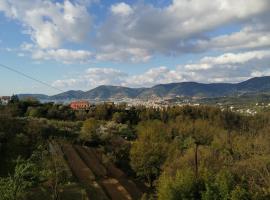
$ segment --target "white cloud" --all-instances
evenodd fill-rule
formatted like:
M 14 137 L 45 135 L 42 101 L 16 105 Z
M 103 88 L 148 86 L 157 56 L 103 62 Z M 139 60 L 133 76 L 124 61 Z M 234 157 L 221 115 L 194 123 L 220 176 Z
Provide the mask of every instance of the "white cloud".
M 26 55 L 22 53 L 20 53 L 16 54 L 20 57 L 24 57 Z
M 235 50 L 252 49 L 265 48 L 270 47 L 270 29 L 268 30 L 264 30 L 265 27 L 252 27 L 248 26 L 241 29 L 240 31 L 228 34 L 218 36 L 214 37 L 209 40 L 199 40 L 198 43 L 198 48 L 201 49 L 206 49 L 229 50 Z
M 24 51 L 31 51 L 36 47 L 32 44 L 28 43 L 22 43 L 20 47 L 21 50 Z
M 60 49 L 41 49 L 34 45 L 29 43 L 23 43 L 20 47 L 21 53 L 30 53 L 33 59 L 41 61 L 42 60 L 52 60 L 66 64 L 73 63 L 85 63 L 90 61 L 93 57 L 94 56 L 92 52 L 85 50 Z
M 254 77 L 259 77 L 264 75 L 265 74 L 259 71 L 253 71 L 252 73 L 251 71 L 251 76 Z
M 212 82 L 239 82 L 255 76 L 259 76 L 270 75 L 269 62 L 270 64 L 270 51 L 265 51 L 255 51 L 239 53 L 227 53 L 214 57 L 204 57 L 198 61 L 190 64 L 180 65 L 174 68 L 170 68 L 163 66 L 148 69 L 148 70 L 140 74 L 134 75 L 130 75 L 118 70 L 110 68 L 90 68 L 78 76 L 56 81 L 53 84 L 54 86 L 69 89 L 82 89 L 87 90 L 100 85 L 116 85 L 132 87 L 149 87 L 157 84 L 188 81 L 205 82 L 203 83 Z
M 8 1 L 2 0 L 4 1 L 0 1 L 0 11 L 4 11 L 7 16 L 12 17 L 12 9 L 10 9 L 10 5 L 9 5 Z
M 181 73 L 177 72 L 178 71 L 168 69 L 166 66 L 160 66 L 162 67 L 153 68 L 148 70 L 144 73 L 143 74 L 130 76 L 123 84 L 128 86 L 139 87 L 152 86 L 158 84 L 166 83 L 177 82 L 183 81 L 183 77 Z
M 116 50 L 114 46 L 108 46 L 104 47 L 101 53 L 97 53 L 96 55 L 96 59 L 100 61 L 115 61 L 119 62 L 124 61 L 130 61 L 135 63 L 138 62 L 146 62 L 150 60 L 152 56 L 151 55 L 148 51 L 143 49 L 137 48 L 130 48 L 126 49 Z
M 41 0 L 27 0 L 23 1 L 13 0 L 1 0 L 0 7 L 0 11 L 3 11 L 7 17 L 20 21 L 22 23 L 25 30 L 24 33 L 29 34 L 34 42 L 41 48 L 56 48 L 60 47 L 63 43 L 68 42 L 80 42 L 84 40 L 89 33 L 90 28 L 92 23 L 91 21 L 91 17 L 88 12 L 86 6 L 75 2 L 73 3 L 68 0 L 63 1 L 63 3 L 51 1 Z
M 121 85 L 127 76 L 125 73 L 115 69 L 109 68 L 90 68 L 87 70 L 79 76 L 75 78 L 71 78 L 67 79 L 59 80 L 54 81 L 52 84 L 54 87 L 65 88 L 73 88 L 86 89 L 93 88 L 100 85 Z
M 111 12 L 116 15 L 128 16 L 129 15 L 133 13 L 133 10 L 130 5 L 127 4 L 123 2 L 119 3 L 118 3 L 111 6 Z
M 154 68 L 150 69 L 144 73 L 139 75 L 134 75 L 132 76 L 118 70 L 110 68 L 90 68 L 81 75 L 75 78 L 72 78 L 60 80 L 56 80 L 52 85 L 56 87 L 62 88 L 85 89 L 85 90 L 93 88 L 100 85 L 112 85 L 136 87 L 143 87 L 152 86 L 156 84 L 163 83 L 182 81 L 182 76 L 175 71 L 176 70 L 171 70 L 164 66 L 160 66 L 162 67 Z
M 270 50 L 265 51 L 261 50 L 262 51 L 255 51 L 240 53 L 227 53 L 220 56 L 214 57 L 206 57 L 202 59 L 202 63 L 203 62 L 214 64 L 219 64 L 217 65 L 224 64 L 242 64 L 247 62 L 251 60 L 257 59 L 261 59 L 266 57 L 270 57 Z
M 188 74 L 192 74 L 192 76 L 189 76 L 189 80 L 192 80 L 204 82 L 236 82 L 240 81 L 256 76 L 262 76 L 269 75 L 270 50 L 262 50 L 258 51 L 254 51 L 237 53 L 227 53 L 214 57 L 205 57 L 196 62 L 189 64 L 183 65 L 179 65 L 177 68 L 178 71 L 184 71 Z
M 164 6 L 157 6 L 157 4 L 151 4 L 146 1 L 137 1 L 131 4 L 121 2 L 113 4 L 103 10 L 110 12 L 105 19 L 99 20 L 94 24 L 93 18 L 89 12 L 89 5 L 94 2 L 98 2 L 100 0 L 66 0 L 60 1 L 38 0 L 0 0 L 0 12 L 4 12 L 7 18 L 19 21 L 22 25 L 24 34 L 28 34 L 33 42 L 33 46 L 40 51 L 34 54 L 33 58 L 44 58 L 60 61 L 59 59 L 63 53 L 62 49 L 66 49 L 65 55 L 72 51 L 72 57 L 76 57 L 74 54 L 76 50 L 66 50 L 67 45 L 73 45 L 82 42 L 89 45 L 89 49 L 96 54 L 91 56 L 98 61 L 115 61 L 146 62 L 156 55 L 177 56 L 188 53 L 206 52 L 212 50 L 223 52 L 249 51 L 265 49 L 270 47 L 270 27 L 269 22 L 270 4 L 270 0 L 172 0 Z M 59 54 L 55 57 L 51 55 L 47 56 L 51 51 Z M 82 52 L 75 54 L 82 56 Z M 204 65 L 206 69 L 210 66 Z M 230 27 L 237 27 L 236 29 Z
M 148 4 L 140 4 L 128 5 L 124 3 L 125 7 L 132 9 L 132 15 L 121 15 L 111 16 L 100 28 L 97 33 L 96 47 L 100 55 L 106 52 L 106 47 L 111 46 L 115 55 L 113 59 L 120 60 L 125 56 L 125 60 L 132 60 L 133 55 L 128 53 L 128 49 L 138 49 L 145 52 L 151 56 L 155 54 L 172 55 L 177 55 L 187 53 L 202 52 L 211 49 L 240 49 L 244 48 L 248 50 L 252 48 L 261 48 L 269 45 L 269 38 L 270 30 L 254 30 L 255 26 L 266 27 L 269 19 L 266 15 L 270 10 L 270 1 L 266 0 L 213 0 L 175 0 L 169 5 L 162 8 L 158 8 Z M 213 32 L 219 28 L 232 24 L 237 24 L 237 26 L 253 27 L 252 31 L 245 28 L 238 33 L 234 32 L 223 35 L 219 34 L 212 39 L 209 33 Z M 117 12 L 121 13 L 122 9 L 119 9 Z M 237 38 L 241 39 L 237 42 Z
M 72 79 L 58 80 L 54 81 L 52 84 L 53 87 L 62 88 L 67 88 L 71 87 L 73 88 L 74 86 L 76 86 L 74 87 L 79 86 L 80 82 L 79 80 L 75 79 L 70 78 Z
M 246 63 L 252 61 L 256 60 L 260 60 L 268 58 L 269 60 L 270 56 L 270 50 L 262 50 L 260 51 L 255 51 L 240 53 L 226 53 L 222 55 L 215 57 L 205 57 L 201 59 L 198 63 L 184 65 L 185 69 L 192 71 L 201 70 L 208 70 L 212 68 L 218 69 L 217 68 L 217 66 L 219 66 L 227 68 L 236 68 L 237 66 L 241 66 Z
M 89 68 L 86 72 L 86 73 L 83 77 L 88 83 L 87 85 L 91 87 L 91 86 L 106 85 L 110 84 L 115 85 L 120 85 L 127 76 L 127 74 L 119 70 L 111 68 Z
M 90 59 L 92 55 L 92 53 L 88 51 L 82 50 L 75 50 L 63 49 L 59 49 L 53 50 L 55 49 L 52 49 L 48 50 L 40 50 L 34 51 L 32 55 L 33 59 L 38 60 L 53 60 L 65 63 L 75 63 L 73 62 L 81 63 L 88 62 Z

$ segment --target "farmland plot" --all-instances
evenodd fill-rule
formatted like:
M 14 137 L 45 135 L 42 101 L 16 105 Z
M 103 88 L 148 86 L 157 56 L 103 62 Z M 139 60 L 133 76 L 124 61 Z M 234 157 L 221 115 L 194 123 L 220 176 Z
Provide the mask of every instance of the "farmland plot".
M 66 159 L 66 168 L 71 171 L 77 179 L 85 189 L 87 193 L 89 200 L 133 200 L 140 199 L 141 193 L 133 182 L 129 180 L 125 174 L 111 163 L 104 165 L 102 159 L 105 155 L 101 152 L 93 148 L 89 148 L 76 145 L 74 146 L 70 144 L 66 143 L 58 143 L 53 141 L 49 143 L 50 147 L 50 150 L 53 155 L 60 157 L 65 161 Z
M 82 160 L 79 156 L 71 144 L 63 144 L 62 148 L 65 155 L 67 159 L 69 165 L 74 174 L 81 183 L 85 186 L 88 196 L 90 200 L 107 200 L 109 199 L 103 191 L 99 184 L 95 181 L 95 177 L 93 173 Z
M 140 190 L 139 190 L 134 182 L 127 177 L 125 173 L 116 167 L 113 163 L 109 162 L 106 167 L 107 171 L 107 175 L 112 178 L 117 180 L 125 189 L 130 195 L 132 198 L 133 199 L 140 199 L 140 198 L 142 194 Z M 86 150 L 89 156 L 94 158 L 95 157 L 101 164 L 102 162 L 102 157 L 106 156 L 101 154 L 103 153 L 101 152 L 96 149 L 90 148 L 86 148 Z
M 92 170 L 99 179 L 97 182 L 102 186 L 111 199 L 116 200 L 130 200 L 132 199 L 130 195 L 126 190 L 119 182 L 117 179 L 111 177 L 107 177 L 107 174 L 106 169 L 100 162 L 96 157 L 94 153 L 90 152 L 91 153 L 87 153 L 88 148 L 84 148 L 80 146 L 76 146 L 76 149 L 81 157 L 85 162 L 88 167 Z

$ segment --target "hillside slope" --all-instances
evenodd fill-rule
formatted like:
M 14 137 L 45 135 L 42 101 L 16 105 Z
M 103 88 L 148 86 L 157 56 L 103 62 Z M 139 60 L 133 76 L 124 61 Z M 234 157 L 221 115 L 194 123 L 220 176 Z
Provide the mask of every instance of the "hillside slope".
M 32 96 L 38 99 L 45 100 L 63 100 L 85 99 L 108 100 L 115 100 L 125 98 L 131 98 L 148 99 L 154 97 L 164 98 L 180 96 L 183 97 L 196 97 L 200 98 L 204 97 L 208 98 L 217 97 L 230 96 L 234 96 L 252 93 L 252 94 L 261 93 L 270 93 L 270 76 L 266 76 L 264 77 L 260 77 L 252 78 L 246 81 L 238 83 L 209 83 L 209 84 L 193 82 L 183 82 L 177 83 L 161 84 L 148 88 L 133 88 L 118 86 L 103 85 L 95 88 L 91 90 L 85 92 L 81 91 L 76 91 L 72 90 L 52 96 L 32 94 Z M 30 94 L 21 94 L 20 97 L 31 96 Z

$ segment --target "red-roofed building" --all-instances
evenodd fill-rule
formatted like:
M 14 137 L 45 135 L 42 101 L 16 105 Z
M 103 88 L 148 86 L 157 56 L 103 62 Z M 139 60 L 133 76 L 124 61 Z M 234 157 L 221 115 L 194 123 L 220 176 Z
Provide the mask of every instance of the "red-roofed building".
M 90 104 L 88 101 L 75 101 L 70 103 L 70 107 L 74 110 L 85 110 L 89 109 L 91 105 Z

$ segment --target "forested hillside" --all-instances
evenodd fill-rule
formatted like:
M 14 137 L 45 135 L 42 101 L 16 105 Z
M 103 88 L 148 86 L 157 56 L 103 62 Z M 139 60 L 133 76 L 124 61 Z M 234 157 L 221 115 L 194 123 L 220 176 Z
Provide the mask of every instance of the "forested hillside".
M 134 98 L 147 100 L 152 97 L 167 98 L 174 98 L 179 96 L 184 97 L 210 98 L 221 97 L 229 97 L 238 96 L 246 94 L 254 94 L 258 95 L 263 94 L 270 94 L 270 79 L 269 75 L 264 77 L 260 77 L 252 78 L 243 82 L 237 83 L 209 83 L 185 82 L 175 83 L 161 84 L 148 88 L 131 88 L 119 86 L 103 85 L 90 90 L 85 92 L 81 91 L 76 91 L 72 90 L 55 95 L 51 96 L 36 94 L 19 94 L 20 99 L 27 97 L 32 97 L 37 98 L 41 100 L 64 100 L 62 101 L 73 99 L 96 99 L 103 100 L 116 99 L 129 98 L 134 99 Z

